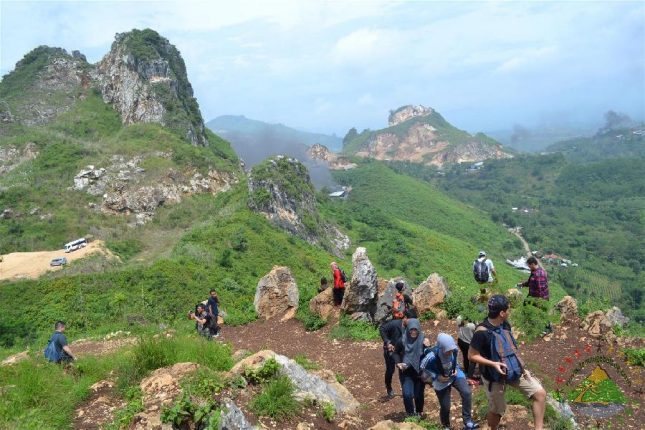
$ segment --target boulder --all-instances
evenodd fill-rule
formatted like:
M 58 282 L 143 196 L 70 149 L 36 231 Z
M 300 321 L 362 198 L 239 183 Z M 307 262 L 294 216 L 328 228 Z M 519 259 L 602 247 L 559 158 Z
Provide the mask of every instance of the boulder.
M 559 311 L 561 315 L 561 321 L 576 321 L 578 318 L 578 309 L 576 300 L 570 296 L 566 296 L 555 305 L 555 309 Z
M 609 334 L 609 335 L 613 335 L 613 330 L 612 332 L 613 325 L 610 320 L 606 317 L 605 313 L 601 311 L 596 311 L 587 315 L 581 324 L 581 328 L 595 338 L 602 338 Z
M 449 295 L 449 290 L 446 281 L 436 273 L 433 273 L 413 291 L 413 301 L 419 315 L 420 316 L 429 311 L 436 313 L 440 310 L 436 307 L 444 301 L 446 296 Z
M 258 428 L 250 424 L 243 413 L 231 399 L 222 399 L 223 412 L 220 418 L 219 429 L 222 430 L 254 430 Z
M 404 282 L 403 294 L 412 297 L 413 291 L 407 282 L 402 278 L 395 278 L 386 283 L 379 279 L 378 286 L 378 295 L 377 308 L 374 317 L 374 321 L 379 324 L 391 319 L 392 315 L 391 310 L 394 297 L 396 290 L 395 286 L 397 282 Z
M 6 358 L 1 362 L 1 366 L 7 366 L 19 363 L 20 362 L 29 358 L 29 352 L 27 351 L 22 351 L 22 352 L 12 355 Z
M 621 327 L 625 326 L 629 322 L 629 318 L 623 315 L 621 309 L 615 306 L 608 310 L 605 315 L 608 320 L 609 320 L 612 325 L 617 325 Z
M 371 430 L 423 430 L 423 427 L 415 423 L 410 422 L 396 423 L 391 420 L 384 420 L 386 421 L 381 421 L 368 429 Z
M 509 300 L 512 305 L 517 305 L 521 303 L 524 299 L 524 296 L 519 289 L 515 288 L 511 288 L 506 291 L 505 295 Z
M 317 315 L 324 319 L 326 319 L 332 314 L 334 310 L 333 293 L 333 288 L 327 288 L 316 296 L 310 300 L 309 308 L 312 313 Z
M 274 266 L 272 270 L 258 282 L 254 302 L 254 306 L 257 313 L 261 318 L 268 319 L 277 316 L 282 316 L 298 308 L 299 297 L 299 293 L 297 285 L 288 267 Z
M 354 315 L 357 319 L 372 322 L 376 311 L 378 295 L 378 282 L 376 270 L 368 258 L 365 247 L 358 247 L 352 257 L 352 262 L 353 268 L 351 281 L 346 289 L 341 308 L 345 313 Z

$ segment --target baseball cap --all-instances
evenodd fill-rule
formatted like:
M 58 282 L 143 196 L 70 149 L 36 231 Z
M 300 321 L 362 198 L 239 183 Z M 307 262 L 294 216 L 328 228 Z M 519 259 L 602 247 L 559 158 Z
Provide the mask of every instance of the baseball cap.
M 479 257 L 486 256 L 486 252 L 482 250 L 481 250 L 478 255 Z
M 507 296 L 497 294 L 489 298 L 488 305 L 488 309 L 490 313 L 498 313 L 509 308 L 509 302 Z
M 457 345 L 454 340 L 454 339 L 451 335 L 444 333 L 440 333 L 437 337 L 437 343 L 443 352 L 447 352 L 452 350 L 457 349 Z

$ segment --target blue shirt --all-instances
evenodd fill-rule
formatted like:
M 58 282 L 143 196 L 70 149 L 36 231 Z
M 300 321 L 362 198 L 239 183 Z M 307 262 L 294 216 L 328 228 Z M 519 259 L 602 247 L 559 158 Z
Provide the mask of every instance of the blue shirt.
M 211 297 L 209 297 L 207 304 L 207 310 L 210 315 L 212 311 L 212 316 L 218 316 L 218 299 Z

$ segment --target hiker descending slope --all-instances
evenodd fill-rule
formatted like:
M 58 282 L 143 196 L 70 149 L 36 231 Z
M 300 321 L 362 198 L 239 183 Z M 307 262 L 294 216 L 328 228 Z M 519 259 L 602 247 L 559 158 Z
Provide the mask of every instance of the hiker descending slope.
M 424 339 L 424 335 L 421 330 L 419 321 L 415 318 L 409 318 L 407 322 L 405 331 L 402 337 L 401 347 L 398 352 L 401 354 L 401 362 L 397 364 L 402 390 L 405 411 L 408 416 L 418 416 L 423 413 L 424 403 L 424 384 L 419 375 L 421 358 L 424 347 L 423 343 Z
M 402 319 L 404 316 L 407 310 L 411 309 L 413 302 L 412 298 L 408 295 L 404 294 L 403 292 L 405 285 L 403 282 L 399 281 L 395 285 L 396 292 L 395 292 L 392 303 L 392 318 L 397 319 Z
M 73 361 L 76 359 L 68 345 L 67 337 L 63 334 L 66 328 L 64 321 L 57 321 L 55 324 L 55 332 L 50 338 L 47 346 L 44 352 L 44 356 L 48 361 L 58 363 L 64 363 Z
M 463 357 L 463 368 L 466 373 L 468 383 L 471 385 L 479 385 L 479 381 L 474 379 L 474 373 L 476 364 L 468 359 L 468 351 L 474 333 L 476 328 L 475 324 L 471 322 L 466 318 L 458 316 L 456 320 L 458 328 L 458 345 Z
M 402 337 L 406 327 L 408 319 L 417 316 L 411 311 L 407 311 L 404 315 L 402 319 L 394 319 L 382 324 L 379 330 L 383 343 L 383 351 L 385 366 L 385 385 L 388 398 L 393 398 L 395 395 L 392 385 L 392 378 L 397 364 L 401 362 L 402 341 Z
M 545 410 L 546 392 L 540 383 L 524 366 L 518 354 L 516 342 L 512 334 L 510 325 L 507 321 L 510 314 L 510 303 L 504 295 L 493 295 L 488 302 L 488 317 L 478 326 L 472 339 L 469 351 L 469 359 L 479 364 L 482 374 L 483 386 L 488 398 L 488 409 L 487 420 L 491 430 L 496 430 L 506 407 L 504 393 L 507 385 L 515 388 L 532 400 L 532 406 L 535 430 L 542 430 Z
M 485 251 L 481 250 L 478 255 L 478 257 L 473 263 L 473 273 L 476 281 L 481 284 L 489 283 L 493 283 L 497 276 L 497 274 L 492 260 L 488 259 Z
M 431 383 L 440 405 L 440 419 L 442 426 L 446 429 L 450 429 L 450 419 L 451 391 L 453 386 L 459 392 L 462 402 L 462 416 L 465 430 L 479 428 L 479 425 L 472 421 L 472 401 L 471 390 L 464 374 L 457 361 L 458 347 L 451 335 L 444 333 L 438 333 L 436 346 L 425 347 L 421 364 L 421 376 L 425 383 Z
M 334 281 L 333 292 L 333 297 L 335 306 L 340 306 L 342 303 L 345 291 L 345 283 L 347 282 L 347 278 L 345 272 L 338 266 L 336 262 L 332 262 L 331 265 L 332 273 Z
M 548 276 L 546 271 L 540 266 L 536 257 L 532 256 L 527 259 L 527 264 L 531 272 L 527 281 L 516 284 L 519 287 L 528 287 L 528 297 L 524 304 L 532 304 L 546 311 L 546 305 L 545 301 L 549 301 L 549 295 Z M 547 321 L 542 336 L 552 332 L 553 331 L 551 323 Z

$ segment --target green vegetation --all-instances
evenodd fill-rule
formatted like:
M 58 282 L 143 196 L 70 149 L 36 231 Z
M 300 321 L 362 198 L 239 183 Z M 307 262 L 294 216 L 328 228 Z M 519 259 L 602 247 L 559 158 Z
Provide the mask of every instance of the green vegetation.
M 278 373 L 280 366 L 274 358 L 270 358 L 264 362 L 261 367 L 256 369 L 250 368 L 245 368 L 243 372 L 243 376 L 249 383 L 254 384 L 262 384 L 267 382 L 275 378 Z
M 334 404 L 329 402 L 324 402 L 322 408 L 323 416 L 326 421 L 331 422 L 335 419 L 336 415 L 336 410 Z
M 334 339 L 368 340 L 375 340 L 380 339 L 379 329 L 368 323 L 360 321 L 353 321 L 347 315 L 342 315 L 338 324 L 331 329 L 330 337 Z
M 627 361 L 630 365 L 643 367 L 645 364 L 645 348 L 629 348 L 624 350 L 624 353 Z
M 299 354 L 294 357 L 294 361 L 304 368 L 306 370 L 316 370 L 320 369 L 320 366 L 315 362 L 306 357 L 305 355 Z
M 268 416 L 278 421 L 282 421 L 298 414 L 301 409 L 301 404 L 294 398 L 294 387 L 290 380 L 286 376 L 282 376 L 272 380 L 266 384 L 259 395 L 252 400 L 249 406 L 252 411 L 259 416 Z
M 587 403 L 613 403 L 624 404 L 626 401 L 626 396 L 612 379 L 606 379 L 597 383 L 587 380 L 583 381 L 578 387 L 570 392 L 568 397 L 570 401 L 574 401 L 580 394 L 584 393 L 581 398 L 581 401 Z

